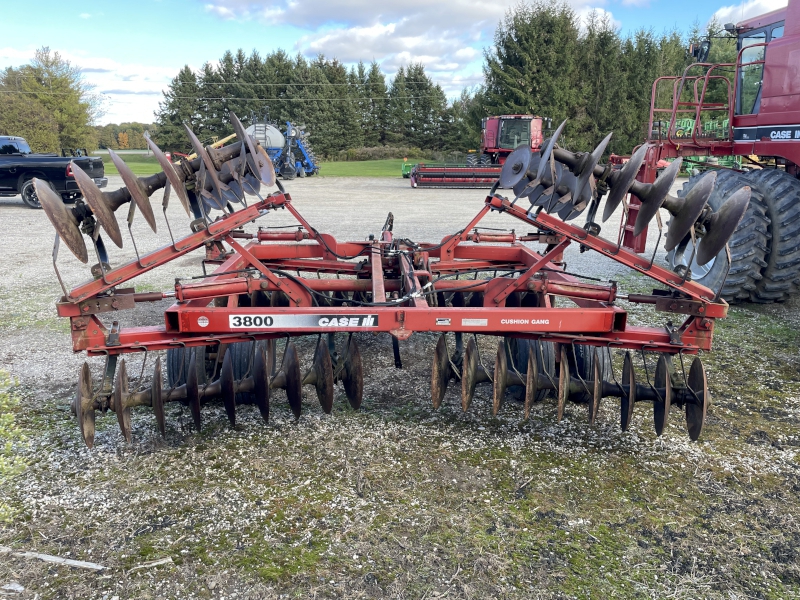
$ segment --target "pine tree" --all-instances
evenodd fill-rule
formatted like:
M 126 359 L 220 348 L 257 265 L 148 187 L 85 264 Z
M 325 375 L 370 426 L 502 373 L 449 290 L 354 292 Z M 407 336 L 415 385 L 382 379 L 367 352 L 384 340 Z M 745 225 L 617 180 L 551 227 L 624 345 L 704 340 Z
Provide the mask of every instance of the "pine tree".
M 196 132 L 201 123 L 202 109 L 200 98 L 200 89 L 197 77 L 187 64 L 171 82 L 164 94 L 164 98 L 155 114 L 159 129 L 158 136 L 154 138 L 163 150 L 179 151 L 186 152 L 190 145 L 182 123 L 186 123 Z

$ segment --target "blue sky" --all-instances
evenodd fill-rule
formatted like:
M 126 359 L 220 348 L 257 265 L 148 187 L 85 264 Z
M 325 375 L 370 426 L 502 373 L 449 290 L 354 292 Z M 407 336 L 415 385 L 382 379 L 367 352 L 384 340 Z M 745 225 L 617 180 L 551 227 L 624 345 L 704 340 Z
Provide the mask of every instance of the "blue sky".
M 430 75 L 443 86 L 448 95 L 456 96 L 461 89 L 481 83 L 482 48 L 490 46 L 497 23 L 516 0 L 347 0 L 338 3 L 328 0 L 161 0 L 73 2 L 38 0 L 34 6 L 15 0 L 0 0 L 2 23 L 0 39 L 0 68 L 26 64 L 37 47 L 48 46 L 83 69 L 85 79 L 103 96 L 106 113 L 98 123 L 130 121 L 151 122 L 163 91 L 184 64 L 197 69 L 205 62 L 214 62 L 228 49 L 258 50 L 262 55 L 279 48 L 313 57 L 319 52 L 347 63 L 377 60 L 388 75 L 407 62 L 423 62 Z M 784 0 L 568 0 L 581 16 L 594 9 L 608 14 L 623 34 L 645 26 L 658 32 L 675 27 L 687 31 L 695 20 L 704 25 L 715 13 L 722 22 L 735 21 L 787 5 Z

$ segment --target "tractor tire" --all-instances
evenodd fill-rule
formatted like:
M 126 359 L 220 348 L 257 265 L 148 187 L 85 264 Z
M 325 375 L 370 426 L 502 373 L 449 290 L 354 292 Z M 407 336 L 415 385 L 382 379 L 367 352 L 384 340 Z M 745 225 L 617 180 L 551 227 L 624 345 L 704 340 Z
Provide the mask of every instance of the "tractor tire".
M 478 158 L 477 154 L 473 153 L 469 153 L 466 157 L 466 165 L 470 167 L 474 167 L 478 165 Z
M 594 365 L 595 355 L 600 363 L 600 371 L 602 379 L 605 381 L 611 380 L 611 365 L 609 352 L 604 348 L 576 344 L 574 354 L 568 346 L 567 350 L 569 359 L 571 366 L 571 372 L 577 374 L 586 384 L 591 391 L 591 386 L 587 383 L 594 380 Z M 592 394 L 584 391 L 570 398 L 574 401 L 580 403 L 589 403 L 592 399 Z
M 528 356 L 532 348 L 536 352 L 538 371 L 543 374 L 547 373 L 557 382 L 555 363 L 555 348 L 552 342 L 539 342 L 535 340 L 531 340 L 516 338 L 509 338 L 509 363 L 509 370 L 512 369 L 512 358 L 514 368 L 524 377 L 527 373 Z M 511 398 L 523 402 L 525 397 L 525 389 L 521 386 L 509 386 L 509 391 Z M 539 390 L 534 401 L 538 402 L 544 400 L 549 395 L 549 390 Z
M 167 374 L 168 384 L 170 388 L 181 386 L 186 383 L 186 369 L 188 369 L 189 361 L 192 348 L 174 348 L 167 350 L 166 362 L 167 364 Z M 196 359 L 197 379 L 198 385 L 202 385 L 208 382 L 213 375 L 214 363 L 207 360 L 207 346 L 199 346 L 194 348 L 196 352 Z
M 757 287 L 762 277 L 762 272 L 767 266 L 766 258 L 770 247 L 770 221 L 766 213 L 760 190 L 753 188 L 750 205 L 728 244 L 731 254 L 731 265 L 726 278 L 727 260 L 725 248 L 707 265 L 699 266 L 694 261 L 691 267 L 693 280 L 717 293 L 721 290 L 721 297 L 731 304 L 742 302 L 755 301 Z M 718 211 L 731 195 L 742 187 L 750 184 L 743 174 L 728 170 L 719 170 L 715 186 L 707 202 L 714 212 Z M 667 254 L 667 262 L 673 270 L 687 262 L 692 253 L 692 244 L 683 242 L 677 248 Z M 691 190 L 703 174 L 692 176 L 677 195 L 682 198 Z
M 800 290 L 800 180 L 783 171 L 774 169 L 752 170 L 742 176 L 759 196 L 769 222 L 770 244 L 766 259 L 766 265 L 751 297 L 751 301 L 761 303 L 784 302 Z

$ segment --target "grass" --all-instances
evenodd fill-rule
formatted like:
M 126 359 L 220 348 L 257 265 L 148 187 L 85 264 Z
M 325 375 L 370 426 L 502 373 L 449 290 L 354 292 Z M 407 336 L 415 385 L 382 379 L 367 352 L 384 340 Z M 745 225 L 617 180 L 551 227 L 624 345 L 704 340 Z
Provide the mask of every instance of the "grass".
M 402 159 L 389 159 L 385 160 L 361 161 L 326 162 L 320 165 L 320 176 L 330 177 L 401 177 Z M 154 156 L 134 155 L 119 155 L 137 176 L 146 176 L 161 172 L 159 165 Z M 103 157 L 106 175 L 119 175 L 118 171 L 107 155 Z M 410 162 L 417 162 L 417 159 L 409 159 Z

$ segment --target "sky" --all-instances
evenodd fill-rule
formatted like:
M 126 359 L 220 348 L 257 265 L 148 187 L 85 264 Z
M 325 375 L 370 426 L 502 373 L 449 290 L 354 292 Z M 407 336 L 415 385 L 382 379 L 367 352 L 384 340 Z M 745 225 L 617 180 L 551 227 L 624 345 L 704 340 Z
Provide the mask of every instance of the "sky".
M 82 69 L 84 79 L 103 97 L 104 114 L 97 124 L 134 121 L 150 123 L 170 81 L 185 64 L 197 70 L 206 62 L 216 62 L 226 50 L 256 50 L 263 55 L 281 48 L 294 55 L 335 57 L 346 64 L 377 61 L 387 75 L 392 76 L 400 65 L 422 61 L 428 73 L 453 98 L 464 88 L 480 85 L 483 50 L 492 46 L 493 33 L 505 12 L 519 0 L 285 0 L 160 0 L 72 2 L 37 0 L 34 12 L 29 4 L 15 0 L 0 0 L 0 69 L 29 63 L 36 49 L 46 45 Z M 736 21 L 785 6 L 788 0 L 567 0 L 582 17 L 593 10 L 607 14 L 623 35 L 643 27 L 659 33 L 674 28 L 687 32 L 695 21 L 703 25 L 715 15 L 721 23 Z

